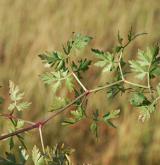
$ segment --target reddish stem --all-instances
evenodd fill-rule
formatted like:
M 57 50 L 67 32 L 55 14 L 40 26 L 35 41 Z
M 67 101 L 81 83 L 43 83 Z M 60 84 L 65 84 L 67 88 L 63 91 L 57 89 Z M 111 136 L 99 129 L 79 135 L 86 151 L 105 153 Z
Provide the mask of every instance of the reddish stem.
M 64 107 L 60 109 L 56 112 L 50 116 L 45 120 L 43 121 L 37 122 L 34 124 L 25 128 L 20 129 L 14 132 L 4 135 L 0 136 L 0 140 L 1 140 L 17 135 L 21 133 L 22 133 L 32 130 L 36 128 L 39 128 L 41 125 L 41 127 L 43 126 L 53 118 L 68 108 L 72 105 L 78 100 L 84 96 L 89 92 L 87 91 L 83 93 L 75 99 L 76 100 L 70 101 L 72 102 L 68 104 Z M 8 117 L 9 116 L 5 114 L 4 116 Z M 13 117 L 12 114 L 11 117 Z

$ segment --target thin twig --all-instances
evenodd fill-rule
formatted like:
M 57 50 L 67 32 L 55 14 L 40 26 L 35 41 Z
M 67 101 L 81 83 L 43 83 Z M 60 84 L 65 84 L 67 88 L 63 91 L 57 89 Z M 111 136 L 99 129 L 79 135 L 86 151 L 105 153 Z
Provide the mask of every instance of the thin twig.
M 122 51 L 121 51 L 118 64 L 121 76 L 122 80 L 124 80 L 124 76 L 122 70 L 121 63 L 121 59 L 123 54 Z
M 77 101 L 86 95 L 87 95 L 87 92 L 85 92 L 80 95 L 75 99 L 68 104 L 64 107 L 60 109 L 54 111 L 56 112 L 51 115 L 52 116 L 46 117 L 48 118 L 44 120 L 43 123 L 44 124 L 45 124 L 50 120 L 56 116 L 64 111 L 71 106 Z
M 123 46 L 123 51 L 131 42 L 132 41 L 138 37 L 142 35 L 145 35 L 149 33 L 139 33 L 135 35 L 134 36 L 134 37 Z
M 43 138 L 42 131 L 42 125 L 39 125 L 39 132 L 41 143 L 42 148 L 43 152 L 43 154 L 45 154 L 45 150 Z
M 0 116 L 3 117 L 10 119 L 18 120 L 22 120 L 23 121 L 27 124 L 34 125 L 35 123 L 30 121 L 19 118 L 11 114 L 5 114 L 1 113 Z
M 124 81 L 123 80 L 119 80 L 119 81 L 114 82 L 110 84 L 104 85 L 105 86 L 94 88 L 96 89 L 89 90 L 90 93 L 97 92 L 99 91 L 110 87 L 120 83 Z
M 83 89 L 84 91 L 88 91 L 86 88 L 79 79 L 73 71 L 72 74 L 79 84 Z
M 138 87 L 148 89 L 148 86 L 143 85 L 131 82 L 127 80 L 124 80 L 125 83 Z
M 32 130 L 36 128 L 38 128 L 37 122 L 36 124 L 29 126 L 25 128 L 20 129 L 14 132 L 4 135 L 0 136 L 0 140 L 3 140 L 16 135 L 26 132 Z

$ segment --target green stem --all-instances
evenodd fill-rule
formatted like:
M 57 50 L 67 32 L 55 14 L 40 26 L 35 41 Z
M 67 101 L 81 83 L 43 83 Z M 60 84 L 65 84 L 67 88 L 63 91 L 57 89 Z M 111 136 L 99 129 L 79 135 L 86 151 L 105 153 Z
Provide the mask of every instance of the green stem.
M 139 33 L 135 35 L 134 36 L 134 37 L 123 46 L 123 51 L 131 42 L 132 41 L 138 37 L 142 35 L 146 35 L 148 33 Z

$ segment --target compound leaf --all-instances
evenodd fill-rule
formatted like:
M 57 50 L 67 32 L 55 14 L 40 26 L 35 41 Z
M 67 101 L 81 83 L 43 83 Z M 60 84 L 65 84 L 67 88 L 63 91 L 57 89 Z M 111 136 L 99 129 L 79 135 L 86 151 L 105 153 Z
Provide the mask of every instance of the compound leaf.
M 155 47 L 148 48 L 144 51 L 140 50 L 138 52 L 138 59 L 136 60 L 129 61 L 130 65 L 132 71 L 136 73 L 136 77 L 140 79 L 143 79 L 149 72 L 150 77 L 153 77 L 158 74 L 159 75 L 160 75 L 160 71 L 158 52 L 159 54 L 159 47 L 157 46 L 153 46 Z
M 73 39 L 73 44 L 71 45 L 75 48 L 79 50 L 85 48 L 89 43 L 92 39 L 92 37 L 83 35 L 79 33 L 77 35 L 76 33 Z
M 96 56 L 96 57 L 100 59 L 100 61 L 98 61 L 93 65 L 100 67 L 104 68 L 103 69 L 102 72 L 105 72 L 112 71 L 115 67 L 114 57 L 113 54 L 112 54 L 109 52 L 104 52 L 100 50 L 96 49 L 92 49 L 92 51 Z
M 67 100 L 65 98 L 59 97 L 55 97 L 53 103 L 51 107 L 51 111 L 54 111 L 58 109 L 62 108 L 67 104 Z
M 42 155 L 37 147 L 38 146 L 34 146 L 32 152 L 32 159 L 34 163 L 34 165 L 45 165 L 44 155 L 43 157 Z
M 65 70 L 65 58 L 63 54 L 57 51 L 52 51 L 54 52 L 46 52 L 42 54 L 39 55 L 39 56 L 43 62 L 44 63 L 50 65 L 51 67 L 55 66 L 53 67 L 57 70 L 61 70 L 61 69 Z
M 130 100 L 130 103 L 134 106 L 138 107 L 139 106 L 149 105 L 150 103 L 150 101 L 145 97 L 143 93 L 138 93 L 140 92 L 133 94 Z

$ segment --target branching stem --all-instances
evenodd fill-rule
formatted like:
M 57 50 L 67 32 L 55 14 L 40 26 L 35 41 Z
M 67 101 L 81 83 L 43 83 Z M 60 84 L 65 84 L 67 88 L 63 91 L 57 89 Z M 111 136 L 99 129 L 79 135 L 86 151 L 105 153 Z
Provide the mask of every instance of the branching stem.
M 96 89 L 89 90 L 90 93 L 97 92 L 101 90 L 105 89 L 118 84 L 122 82 L 123 82 L 123 80 L 119 80 L 119 81 L 114 82 L 110 84 L 104 85 L 105 86 L 94 88 Z
M 138 84 L 133 83 L 126 80 L 121 80 L 114 82 L 110 84 L 102 86 L 103 87 L 99 87 L 89 90 L 87 90 L 80 95 L 76 98 L 73 100 L 68 104 L 62 108 L 61 109 L 57 109 L 52 115 L 48 117 L 44 120 L 40 122 L 38 122 L 32 125 L 25 128 L 20 129 L 14 132 L 4 135 L 0 136 L 0 140 L 6 139 L 13 136 L 26 132 L 32 130 L 36 128 L 39 128 L 39 125 L 44 125 L 50 121 L 52 119 L 67 109 L 71 106 L 77 101 L 85 96 L 87 96 L 87 95 L 92 93 L 97 92 L 110 87 L 123 82 L 127 83 L 131 85 L 143 88 L 147 88 L 149 87 Z
M 24 122 L 24 123 L 32 125 L 36 124 L 35 123 L 30 121 L 19 118 L 11 114 L 0 114 L 1 117 L 4 117 L 8 119 L 19 120 L 25 121 Z
M 0 140 L 6 139 L 13 136 L 18 135 L 20 134 L 34 129 L 37 128 L 39 129 L 40 138 L 43 151 L 44 152 L 45 152 L 43 139 L 42 132 L 42 126 L 43 126 L 59 114 L 66 110 L 71 106 L 77 101 L 82 98 L 87 96 L 92 93 L 97 92 L 102 90 L 113 86 L 119 84 L 123 82 L 124 83 L 134 86 L 146 89 L 150 88 L 149 89 L 151 93 L 151 89 L 149 79 L 149 73 L 148 76 L 148 86 L 143 85 L 131 82 L 125 79 L 124 76 L 121 64 L 121 60 L 123 53 L 124 49 L 129 45 L 131 41 L 138 37 L 138 36 L 146 34 L 147 33 L 141 33 L 134 36 L 134 37 L 123 46 L 122 47 L 122 51 L 121 51 L 118 63 L 118 65 L 120 72 L 121 76 L 121 80 L 119 80 L 115 82 L 99 87 L 89 90 L 85 87 L 74 72 L 70 70 L 70 74 L 67 76 L 73 75 L 73 76 L 82 88 L 83 88 L 84 92 L 77 97 L 68 104 L 62 108 L 58 109 L 55 111 L 49 116 L 45 119 L 40 122 L 35 123 L 31 122 L 30 122 L 23 120 L 24 121 L 27 123 L 32 124 L 32 125 L 25 128 L 20 129 L 14 132 L 4 135 L 0 136 Z M 155 102 L 160 99 L 160 97 L 158 97 L 155 101 Z M 2 115 L 3 116 L 7 117 L 8 116 Z M 14 118 L 17 119 L 18 121 L 18 118 Z

